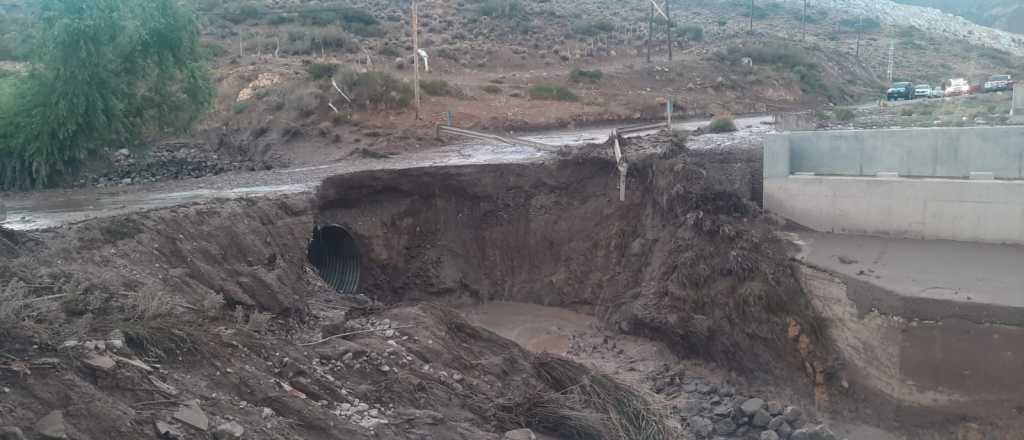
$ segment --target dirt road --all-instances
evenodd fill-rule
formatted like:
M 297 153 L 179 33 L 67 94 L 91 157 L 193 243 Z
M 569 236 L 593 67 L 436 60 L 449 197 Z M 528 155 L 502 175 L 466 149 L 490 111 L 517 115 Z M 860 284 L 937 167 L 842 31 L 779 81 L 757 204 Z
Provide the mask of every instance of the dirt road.
M 162 208 L 216 199 L 293 193 L 311 190 L 326 176 L 375 169 L 391 169 L 491 163 L 512 163 L 542 160 L 549 154 L 535 149 L 516 146 L 458 142 L 444 147 L 382 159 L 370 158 L 355 158 L 317 166 L 220 175 L 207 178 L 166 181 L 153 184 L 102 189 L 90 188 L 15 193 L 4 197 L 7 213 L 3 226 L 20 230 L 42 229 L 89 219 Z M 552 131 L 521 137 L 552 145 L 577 145 L 604 142 L 613 127 L 598 127 L 572 131 Z M 736 119 L 738 132 L 726 135 L 711 135 L 706 139 L 708 148 L 720 146 L 731 138 L 749 141 L 770 130 L 763 123 L 771 120 L 766 116 L 750 116 Z M 693 130 L 709 122 L 705 120 L 674 122 L 674 130 Z M 650 134 L 642 132 L 630 136 Z

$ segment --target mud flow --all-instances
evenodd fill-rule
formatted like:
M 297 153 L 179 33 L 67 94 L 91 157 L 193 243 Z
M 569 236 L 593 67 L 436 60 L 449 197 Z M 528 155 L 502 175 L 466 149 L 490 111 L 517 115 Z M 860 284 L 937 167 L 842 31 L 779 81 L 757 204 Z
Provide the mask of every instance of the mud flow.
M 791 268 L 790 247 L 776 235 L 777 225 L 760 212 L 760 158 L 757 150 L 686 151 L 673 136 L 656 136 L 625 146 L 629 162 L 624 201 L 620 201 L 619 174 L 607 144 L 581 147 L 544 161 L 519 164 L 445 166 L 357 172 L 326 178 L 314 193 L 216 201 L 90 221 L 30 234 L 4 231 L 0 239 L 3 298 L 0 308 L 0 438 L 495 439 L 662 439 L 695 438 L 822 439 L 951 438 L 1000 426 L 911 410 L 850 390 L 826 326 L 813 310 Z

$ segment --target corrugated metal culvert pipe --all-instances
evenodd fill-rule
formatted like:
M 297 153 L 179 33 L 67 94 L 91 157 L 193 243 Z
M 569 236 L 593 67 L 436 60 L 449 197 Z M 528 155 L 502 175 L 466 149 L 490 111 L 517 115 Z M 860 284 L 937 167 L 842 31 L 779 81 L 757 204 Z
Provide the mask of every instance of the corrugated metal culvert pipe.
M 351 294 L 356 292 L 358 288 L 360 275 L 360 255 L 357 243 L 350 233 L 342 227 L 337 225 L 314 225 L 312 238 L 308 246 L 307 255 L 308 260 L 322 279 L 339 293 L 344 294 Z

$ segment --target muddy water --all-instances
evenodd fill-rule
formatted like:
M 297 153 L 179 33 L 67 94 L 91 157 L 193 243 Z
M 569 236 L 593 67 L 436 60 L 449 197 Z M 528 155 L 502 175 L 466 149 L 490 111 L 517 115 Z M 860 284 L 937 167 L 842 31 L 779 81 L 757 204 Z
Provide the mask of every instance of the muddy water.
M 469 321 L 476 325 L 486 328 L 506 338 L 516 342 L 530 351 L 558 354 L 565 354 L 569 351 L 571 339 L 595 331 L 595 318 L 563 309 L 530 304 L 507 302 L 495 302 L 472 307 L 463 311 Z

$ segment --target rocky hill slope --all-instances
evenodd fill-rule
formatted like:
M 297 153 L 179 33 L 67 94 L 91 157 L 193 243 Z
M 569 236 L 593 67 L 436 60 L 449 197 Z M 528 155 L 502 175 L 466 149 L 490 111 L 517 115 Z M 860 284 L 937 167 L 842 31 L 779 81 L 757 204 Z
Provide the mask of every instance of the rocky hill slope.
M 1024 34 L 1024 2 L 1017 0 L 896 0 L 900 3 L 911 5 L 930 7 L 964 17 L 978 24 L 1017 33 Z
M 978 45 L 1007 51 L 1024 56 L 1024 36 L 980 25 L 958 16 L 929 7 L 912 6 L 885 0 L 817 0 L 814 4 L 832 11 L 839 11 L 852 17 L 863 16 L 874 18 L 885 24 L 896 26 L 912 26 L 924 31 L 965 40 Z M 803 4 L 805 0 L 783 0 L 788 4 Z M 933 3 L 937 6 L 941 2 L 920 0 L 915 3 Z

